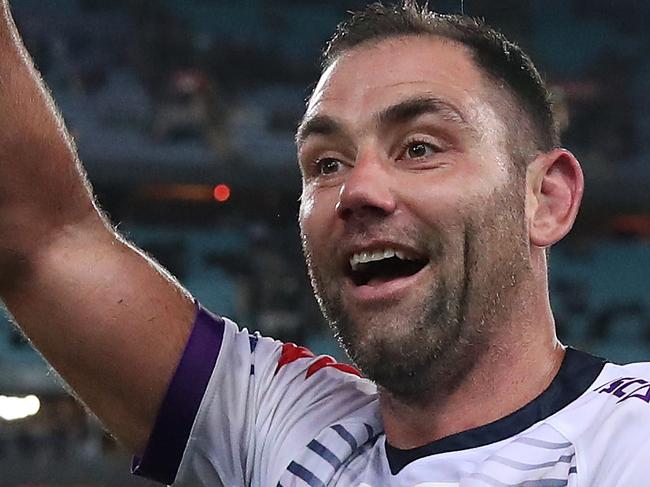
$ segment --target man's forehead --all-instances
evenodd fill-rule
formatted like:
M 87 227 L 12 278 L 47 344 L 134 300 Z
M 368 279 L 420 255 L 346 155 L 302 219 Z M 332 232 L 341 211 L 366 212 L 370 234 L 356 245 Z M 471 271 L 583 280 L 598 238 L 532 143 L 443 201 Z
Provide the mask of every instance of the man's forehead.
M 461 106 L 482 93 L 482 76 L 464 47 L 454 42 L 431 36 L 422 37 L 408 36 L 388 39 L 366 45 L 361 45 L 343 53 L 324 71 L 308 102 L 305 118 L 327 111 L 358 113 L 373 113 L 403 98 L 415 96 L 435 96 Z

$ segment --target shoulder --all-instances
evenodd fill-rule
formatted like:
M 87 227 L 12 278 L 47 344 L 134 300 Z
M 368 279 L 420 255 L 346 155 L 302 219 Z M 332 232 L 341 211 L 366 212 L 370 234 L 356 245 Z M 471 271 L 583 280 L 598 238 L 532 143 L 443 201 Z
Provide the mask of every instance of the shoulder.
M 650 363 L 636 363 L 624 365 L 606 363 L 601 372 L 591 386 L 585 390 L 581 397 L 553 417 L 548 421 L 575 446 L 577 469 L 582 478 L 587 480 L 588 484 L 607 485 L 643 485 L 635 482 L 639 475 L 645 475 L 640 466 L 650 462 Z M 621 479 L 627 479 L 623 484 Z
M 301 416 L 309 416 L 312 410 L 317 415 L 321 423 L 324 419 L 326 423 L 339 421 L 343 418 L 353 416 L 367 405 L 376 402 L 377 389 L 373 383 L 365 378 L 351 365 L 337 362 L 333 357 L 326 355 L 316 355 L 306 348 L 292 343 L 282 343 L 273 355 L 272 366 L 260 380 L 264 382 L 264 402 L 267 407 L 273 405 L 276 415 L 286 410 L 288 416 L 297 413 Z
M 650 437 L 650 363 L 645 362 L 622 365 L 607 363 L 604 367 L 602 372 L 583 397 L 583 405 L 575 412 L 582 415 L 588 423 L 584 426 L 585 430 L 601 436 L 608 436 L 617 440 L 623 437 L 630 439 L 638 436 L 639 432 Z M 574 417 L 575 424 L 579 424 L 579 418 Z
M 623 365 L 605 363 L 600 372 L 592 383 L 584 391 L 581 396 L 574 401 L 552 418 L 552 422 L 561 426 L 562 430 L 570 432 L 571 436 L 579 436 L 593 428 L 601 434 L 608 432 L 607 426 L 612 423 L 629 422 L 634 418 L 644 419 L 650 430 L 650 371 L 650 362 L 643 362 Z M 619 432 L 622 425 L 616 425 Z
M 195 475 L 213 479 L 217 471 L 223 485 L 248 485 L 254 478 L 253 485 L 266 485 L 269 478 L 275 479 L 293 456 L 297 448 L 306 445 L 321 432 L 335 424 L 370 425 L 373 431 L 380 431 L 380 421 L 377 413 L 376 387 L 349 365 L 340 364 L 328 356 L 317 356 L 304 347 L 282 342 L 240 329 L 234 322 L 199 307 L 192 332 L 159 412 L 158 418 L 142 460 L 136 466 L 137 473 L 169 484 L 177 474 L 182 479 L 191 479 Z
M 294 412 L 313 403 L 338 403 L 338 411 L 353 411 L 376 398 L 376 385 L 364 378 L 353 366 L 337 362 L 333 357 L 315 354 L 307 348 L 293 343 L 284 343 L 238 327 L 235 323 L 226 318 L 220 318 L 223 335 L 222 343 L 207 392 L 209 397 L 222 396 L 225 391 L 230 391 L 232 397 L 239 397 L 248 405 L 250 413 L 258 408 L 250 408 L 251 403 L 257 404 L 260 409 L 287 407 Z
M 650 413 L 650 362 L 642 362 L 623 365 L 613 364 L 609 363 L 604 366 L 603 372 L 595 384 L 593 392 L 604 397 L 607 402 L 618 405 L 631 401 L 636 405 L 641 406 L 641 411 L 647 411 L 646 415 Z

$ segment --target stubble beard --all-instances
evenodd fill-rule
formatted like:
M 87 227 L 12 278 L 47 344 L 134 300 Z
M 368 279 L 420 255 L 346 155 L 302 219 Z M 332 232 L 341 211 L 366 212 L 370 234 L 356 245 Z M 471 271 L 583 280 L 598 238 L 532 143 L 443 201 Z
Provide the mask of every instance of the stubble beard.
M 463 321 L 466 296 L 465 277 L 453 283 L 438 281 L 422 298 L 420 305 L 406 309 L 398 304 L 395 309 L 391 303 L 384 308 L 378 307 L 372 316 L 359 323 L 346 308 L 339 293 L 335 292 L 315 269 L 308 253 L 308 268 L 318 303 L 336 338 L 352 362 L 365 376 L 395 396 L 411 401 L 428 400 L 426 392 L 436 387 L 447 389 L 457 376 L 466 373 L 472 362 L 471 354 L 466 353 L 471 344 L 476 345 L 481 334 L 480 330 L 468 330 Z
M 508 298 L 530 265 L 524 235 L 522 196 L 515 190 L 498 190 L 480 203 L 483 210 L 479 217 L 465 217 L 463 236 L 456 244 L 463 252 L 455 252 L 454 260 L 443 250 L 431 264 L 436 268 L 436 280 L 422 297 L 420 304 L 406 309 L 402 306 L 388 304 L 360 324 L 346 308 L 337 285 L 321 274 L 303 234 L 303 247 L 314 292 L 323 313 L 339 342 L 356 367 L 368 378 L 397 398 L 414 403 L 430 403 L 451 393 L 470 372 L 490 346 L 499 317 L 508 311 Z

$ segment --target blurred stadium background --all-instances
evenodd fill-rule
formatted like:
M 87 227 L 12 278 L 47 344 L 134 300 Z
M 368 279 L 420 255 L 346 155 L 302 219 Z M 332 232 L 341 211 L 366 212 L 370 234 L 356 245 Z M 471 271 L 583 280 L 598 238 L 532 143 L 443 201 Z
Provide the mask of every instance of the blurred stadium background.
M 238 0 L 12 0 L 12 5 L 22 34 L 69 125 L 101 203 L 121 230 L 171 270 L 206 306 L 262 333 L 304 344 L 319 352 L 341 357 L 313 301 L 301 257 L 295 221 L 300 187 L 292 139 L 305 99 L 318 76 L 318 53 L 345 11 L 363 6 L 359 1 Z M 550 254 L 552 299 L 562 340 L 619 362 L 650 359 L 650 55 L 650 2 L 642 0 L 464 0 L 465 12 L 485 18 L 527 49 L 552 86 L 566 145 L 582 160 L 587 180 L 586 198 L 576 230 Z M 128 457 L 66 393 L 55 376 L 5 317 L 0 319 L 0 486 L 152 486 L 128 475 Z M 439 11 L 459 12 L 460 0 L 430 2 Z

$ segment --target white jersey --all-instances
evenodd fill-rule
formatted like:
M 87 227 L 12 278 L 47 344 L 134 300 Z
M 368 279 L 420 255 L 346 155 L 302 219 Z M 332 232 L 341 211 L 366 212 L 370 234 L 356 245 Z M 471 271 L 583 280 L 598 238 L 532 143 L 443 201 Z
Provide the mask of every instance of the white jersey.
M 388 445 L 381 423 L 375 386 L 348 366 L 335 363 L 330 357 L 314 357 L 307 349 L 240 331 L 234 323 L 199 310 L 191 337 L 164 400 L 143 458 L 134 460 L 134 473 L 177 486 L 336 487 L 500 487 L 504 486 L 539 487 L 637 487 L 650 485 L 646 469 L 650 463 L 650 364 L 615 365 L 574 349 L 568 349 L 562 366 L 549 388 L 529 404 L 498 421 L 435 441 L 413 450 L 399 450 Z

